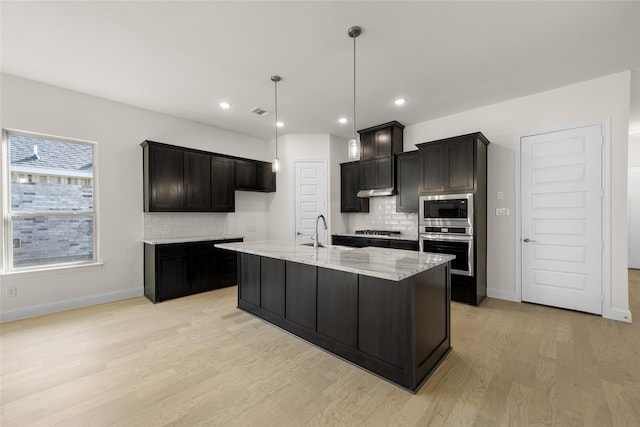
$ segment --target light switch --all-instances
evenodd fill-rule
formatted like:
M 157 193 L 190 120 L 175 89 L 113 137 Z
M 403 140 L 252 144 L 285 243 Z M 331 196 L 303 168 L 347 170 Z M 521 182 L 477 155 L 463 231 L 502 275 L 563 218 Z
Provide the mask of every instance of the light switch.
M 504 192 L 502 191 L 498 191 L 497 190 L 496 197 L 498 200 L 502 200 L 504 196 Z
M 509 208 L 496 208 L 496 216 L 508 216 L 509 214 Z

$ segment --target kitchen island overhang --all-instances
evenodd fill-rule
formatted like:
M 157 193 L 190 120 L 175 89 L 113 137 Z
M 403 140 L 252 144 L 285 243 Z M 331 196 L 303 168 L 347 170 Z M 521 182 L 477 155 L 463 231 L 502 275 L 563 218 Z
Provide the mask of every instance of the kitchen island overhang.
M 238 307 L 262 319 L 410 391 L 416 392 L 450 350 L 450 262 L 454 256 L 381 248 L 310 247 L 284 241 L 260 241 L 221 244 L 216 247 L 238 252 Z

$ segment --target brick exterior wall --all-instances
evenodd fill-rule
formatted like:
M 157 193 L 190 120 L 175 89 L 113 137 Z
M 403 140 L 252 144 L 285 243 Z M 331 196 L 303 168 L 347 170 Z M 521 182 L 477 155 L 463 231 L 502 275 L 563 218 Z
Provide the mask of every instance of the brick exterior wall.
M 37 216 L 13 218 L 13 267 L 21 267 L 87 260 L 93 259 L 93 215 L 86 216 Z M 20 182 L 16 175 L 12 174 L 11 193 L 12 210 L 27 211 L 57 211 L 62 210 L 93 211 L 93 190 L 91 180 L 84 179 L 84 185 L 80 184 L 81 180 L 72 179 L 73 184 L 68 184 L 68 178 L 39 176 L 32 182 Z

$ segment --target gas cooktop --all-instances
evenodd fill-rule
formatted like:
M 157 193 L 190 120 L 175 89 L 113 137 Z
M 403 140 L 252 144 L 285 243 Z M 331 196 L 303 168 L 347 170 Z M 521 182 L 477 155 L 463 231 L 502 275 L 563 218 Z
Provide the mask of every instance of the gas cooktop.
M 400 236 L 402 232 L 398 231 L 376 230 L 357 230 L 356 229 L 355 234 L 371 235 L 390 236 Z

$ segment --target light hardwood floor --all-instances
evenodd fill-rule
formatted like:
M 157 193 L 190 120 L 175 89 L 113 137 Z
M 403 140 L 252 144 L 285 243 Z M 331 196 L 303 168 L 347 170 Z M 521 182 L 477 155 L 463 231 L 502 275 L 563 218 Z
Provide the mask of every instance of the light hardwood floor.
M 415 396 L 236 309 L 236 287 L 153 305 L 143 297 L 3 324 L 1 328 L 1 426 L 158 426 L 162 425 L 281 426 L 325 425 L 364 426 L 465 426 L 573 425 L 580 426 L 640 426 L 640 271 L 630 271 L 630 304 L 636 319 L 632 325 L 585 314 L 527 304 L 490 299 L 479 308 L 454 303 L 452 311 L 452 352 Z

